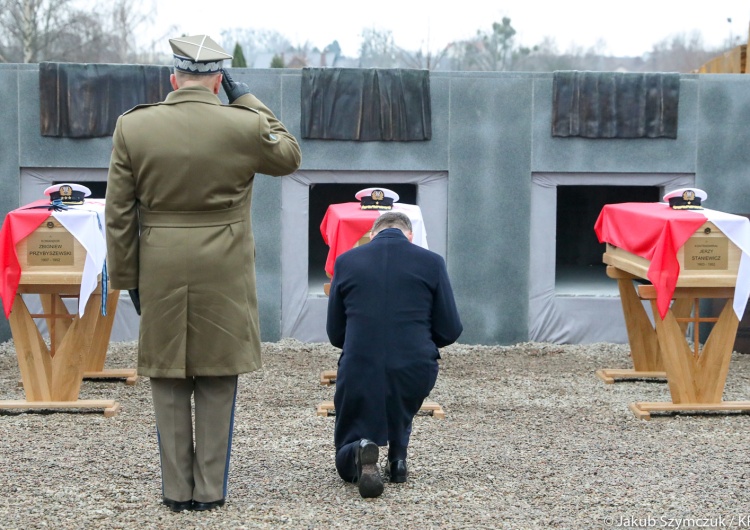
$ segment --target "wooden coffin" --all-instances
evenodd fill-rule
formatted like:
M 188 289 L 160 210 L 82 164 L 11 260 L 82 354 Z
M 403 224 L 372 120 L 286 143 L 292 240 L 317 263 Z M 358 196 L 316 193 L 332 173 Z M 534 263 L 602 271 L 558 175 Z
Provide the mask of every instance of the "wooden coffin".
M 23 285 L 80 285 L 86 257 L 86 251 L 82 244 L 56 219 L 52 215 L 33 232 L 17 244 L 16 248 L 22 273 L 20 281 L 19 292 Z
M 741 250 L 711 222 L 705 222 L 678 251 L 676 256 L 680 267 L 680 273 L 676 287 L 735 287 L 741 254 Z M 650 261 L 608 243 L 603 258 L 604 262 L 646 280 Z

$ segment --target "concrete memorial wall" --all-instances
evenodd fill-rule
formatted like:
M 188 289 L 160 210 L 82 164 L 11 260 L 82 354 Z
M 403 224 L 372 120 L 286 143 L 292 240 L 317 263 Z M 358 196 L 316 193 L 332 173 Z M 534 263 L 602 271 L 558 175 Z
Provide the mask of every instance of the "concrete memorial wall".
M 429 73 L 432 135 L 428 141 L 346 141 L 301 138 L 302 70 L 233 70 L 233 78 L 248 83 L 255 94 L 270 107 L 300 141 L 303 165 L 291 179 L 257 176 L 252 206 L 262 341 L 275 341 L 288 336 L 311 342 L 325 341 L 325 299 L 316 270 L 318 252 L 310 252 L 311 225 L 319 224 L 320 197 L 307 193 L 316 184 L 414 185 L 416 202 L 423 211 L 429 246 L 445 257 L 464 325 L 463 343 L 508 344 L 533 340 L 563 343 L 627 342 L 616 283 L 606 277 L 592 226 L 604 201 L 654 200 L 668 189 L 694 185 L 708 192 L 707 207 L 737 214 L 750 214 L 750 75 L 680 75 L 677 138 L 593 138 L 552 136 L 553 73 Z M 0 208 L 2 215 L 37 198 L 48 183 L 70 180 L 104 184 L 111 148 L 111 137 L 84 139 L 43 137 L 40 133 L 39 70 L 37 65 L 0 65 L 0 124 Z M 138 320 L 126 296 L 121 300 L 112 340 L 136 340 Z M 7 321 L 0 318 L 0 340 L 11 338 Z

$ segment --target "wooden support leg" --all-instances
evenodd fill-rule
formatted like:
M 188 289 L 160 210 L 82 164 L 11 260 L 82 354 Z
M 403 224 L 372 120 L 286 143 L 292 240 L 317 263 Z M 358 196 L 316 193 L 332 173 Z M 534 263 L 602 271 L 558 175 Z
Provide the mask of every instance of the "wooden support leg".
M 109 291 L 107 299 L 107 315 L 101 315 L 101 311 L 97 309 L 97 314 L 94 333 L 89 350 L 84 363 L 84 379 L 124 379 L 127 385 L 135 385 L 138 379 L 137 371 L 133 369 L 104 369 L 105 362 L 119 297 L 120 290 Z
M 58 401 L 73 401 L 78 399 L 81 384 L 83 377 L 85 358 L 90 349 L 100 311 L 101 293 L 93 293 L 88 300 L 83 317 L 76 316 L 62 341 L 61 345 L 52 361 L 52 376 L 51 383 L 52 399 Z
M 50 352 L 53 357 L 58 348 L 59 349 L 63 339 L 72 323 L 75 315 L 70 315 L 67 319 L 62 316 L 68 312 L 63 299 L 58 293 L 44 293 L 39 295 L 44 314 L 52 315 L 46 319 L 50 340 Z
M 20 295 L 16 295 L 13 308 L 9 320 L 14 342 L 26 399 L 30 401 L 50 401 L 52 396 L 49 384 L 51 377 L 52 369 L 49 351 L 34 322 L 23 299 Z
M 739 325 L 739 321 L 733 309 L 733 299 L 728 299 L 697 360 L 694 378 L 698 391 L 698 403 L 721 403 L 725 384 L 728 373 L 731 356 L 737 331 Z
M 673 313 L 669 310 L 663 319 L 659 318 L 659 312 L 655 298 L 651 302 L 653 311 L 656 316 L 656 330 L 658 335 L 667 372 L 669 388 L 673 403 L 698 403 L 696 389 L 692 383 L 693 375 L 695 371 L 693 355 L 691 350 Z
M 23 299 L 20 294 L 15 297 L 13 310 L 9 319 L 16 349 L 26 400 L 8 400 L 0 401 L 0 409 L 48 409 L 52 410 L 69 409 L 103 409 L 105 417 L 115 416 L 120 408 L 118 403 L 112 400 L 78 400 L 83 372 L 83 357 L 89 349 L 99 313 L 97 305 L 100 301 L 98 295 L 93 295 L 89 301 L 83 318 L 74 317 L 70 323 L 64 323 L 56 354 L 53 359 Z M 61 300 L 49 298 L 51 305 L 57 305 Z
M 633 283 L 636 276 L 611 266 L 607 266 L 607 276 L 617 280 L 633 365 L 634 369 L 601 369 L 596 371 L 596 375 L 607 384 L 611 384 L 620 379 L 665 378 L 664 366 L 655 329 L 651 322 Z
M 642 286 L 638 289 L 642 296 L 650 299 L 655 316 L 656 330 L 665 364 L 672 402 L 642 402 L 630 404 L 630 408 L 637 417 L 648 420 L 652 411 L 729 411 L 750 410 L 750 401 L 724 402 L 722 398 L 736 333 L 739 321 L 732 307 L 732 291 L 722 288 L 676 288 L 674 295 L 677 300 L 690 298 L 696 308 L 692 319 L 678 319 L 671 308 L 663 319 L 659 318 L 654 286 Z M 692 320 L 697 327 L 701 322 L 716 322 L 702 350 L 692 351 L 685 337 L 685 327 L 680 320 Z M 726 300 L 723 310 L 718 318 L 701 318 L 697 309 L 700 298 L 721 298 Z
M 619 278 L 618 283 L 626 324 L 626 328 L 635 372 L 663 372 L 664 368 L 660 353 L 656 333 L 652 324 L 634 287 L 632 279 L 628 278 Z
M 732 307 L 732 298 L 726 300 L 724 308 L 699 356 L 694 355 L 684 337 L 684 328 L 680 326 L 673 312 L 669 310 L 663 320 L 657 317 L 657 332 L 660 342 L 664 346 L 663 353 L 667 365 L 668 381 L 673 403 L 721 403 L 734 340 L 739 323 Z M 657 316 L 656 301 L 652 300 L 652 305 Z
M 435 402 L 431 401 L 424 401 L 419 411 L 432 416 L 438 419 L 445 419 L 446 414 L 442 406 Z M 316 416 L 325 417 L 331 415 L 335 415 L 335 409 L 333 401 L 324 401 L 319 404 L 316 409 Z
M 321 385 L 330 385 L 336 383 L 337 370 L 325 370 L 321 372 L 320 381 Z
M 91 346 L 91 350 L 85 362 L 84 370 L 88 372 L 100 372 L 104 370 L 106 355 L 109 343 L 120 292 L 120 290 L 108 292 L 106 309 L 107 315 L 101 315 L 100 309 L 97 310 L 96 332 L 92 340 Z M 101 301 L 101 294 L 98 299 Z

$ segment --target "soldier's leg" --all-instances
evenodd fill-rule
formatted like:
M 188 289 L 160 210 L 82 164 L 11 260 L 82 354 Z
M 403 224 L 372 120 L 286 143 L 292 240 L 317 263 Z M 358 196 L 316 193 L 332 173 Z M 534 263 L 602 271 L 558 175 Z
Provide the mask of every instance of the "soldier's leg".
M 183 502 L 192 500 L 194 484 L 193 475 L 193 446 L 191 400 L 193 389 L 193 379 L 150 378 L 155 413 L 162 474 L 162 496 L 170 501 Z
M 195 377 L 195 452 L 194 469 L 195 485 L 193 493 L 193 500 L 202 503 L 212 503 L 225 499 L 227 492 L 228 473 L 231 450 L 237 383 L 237 376 L 224 376 L 222 377 Z

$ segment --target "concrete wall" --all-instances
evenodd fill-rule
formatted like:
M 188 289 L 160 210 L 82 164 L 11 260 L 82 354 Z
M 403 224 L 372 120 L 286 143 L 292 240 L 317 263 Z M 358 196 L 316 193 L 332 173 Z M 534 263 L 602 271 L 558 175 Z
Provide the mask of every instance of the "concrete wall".
M 750 213 L 750 148 L 750 75 L 685 75 L 681 77 L 678 139 L 597 140 L 551 137 L 552 73 L 431 73 L 433 139 L 429 142 L 371 143 L 301 140 L 303 170 L 356 171 L 443 171 L 448 173 L 448 206 L 446 258 L 464 325 L 463 343 L 508 344 L 529 340 L 530 239 L 533 175 L 685 175 L 709 193 L 709 207 L 734 213 Z M 0 213 L 4 214 L 19 206 L 19 169 L 27 167 L 107 168 L 112 139 L 71 140 L 40 137 L 39 129 L 38 69 L 33 65 L 0 65 L 0 86 L 3 96 L 0 117 Z M 265 342 L 281 339 L 281 180 L 261 175 L 256 180 L 253 202 L 253 219 L 257 248 L 257 268 L 262 337 Z M 299 139 L 301 72 L 297 70 L 239 70 L 233 76 L 249 85 Z M 0 318 L 0 339 L 10 339 L 7 322 Z

